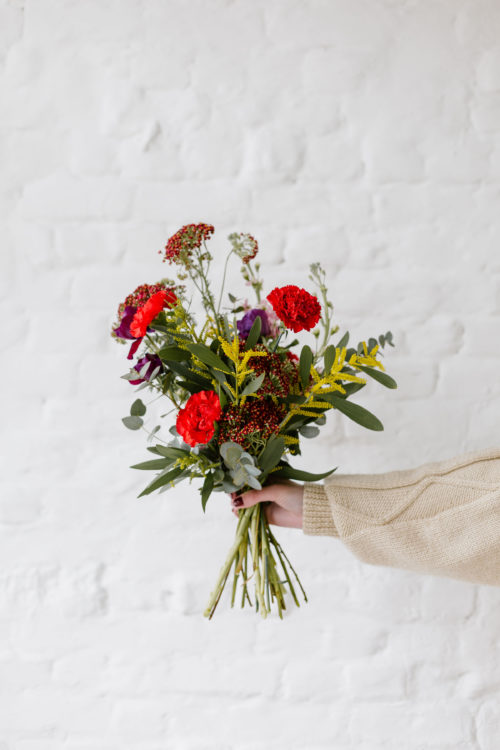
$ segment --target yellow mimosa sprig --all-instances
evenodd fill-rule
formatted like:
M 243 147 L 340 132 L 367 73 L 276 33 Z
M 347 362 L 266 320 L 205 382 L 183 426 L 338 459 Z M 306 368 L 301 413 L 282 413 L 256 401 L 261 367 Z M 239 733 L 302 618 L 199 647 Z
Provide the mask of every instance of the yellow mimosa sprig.
M 223 352 L 233 365 L 235 370 L 234 379 L 234 388 L 229 383 L 228 386 L 236 401 L 239 397 L 239 391 L 247 376 L 253 373 L 254 369 L 246 367 L 251 357 L 258 356 L 268 356 L 268 352 L 255 350 L 251 349 L 243 352 L 240 351 L 240 343 L 239 338 L 236 334 L 231 342 L 230 342 L 219 336 L 218 338 L 221 344 Z M 241 403 L 244 403 L 246 396 L 241 397 Z

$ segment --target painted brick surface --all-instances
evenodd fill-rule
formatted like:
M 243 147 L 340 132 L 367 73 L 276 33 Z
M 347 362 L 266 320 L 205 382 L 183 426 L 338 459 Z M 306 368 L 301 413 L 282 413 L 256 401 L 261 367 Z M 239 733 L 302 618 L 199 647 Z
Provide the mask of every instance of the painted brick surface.
M 287 529 L 278 534 L 306 582 L 310 603 L 280 622 L 222 606 L 211 623 L 201 613 L 235 526 L 227 498 L 215 496 L 203 517 L 197 491 L 188 487 L 137 501 L 145 478 L 127 469 L 145 453 L 143 438 L 122 428 L 133 390 L 119 377 L 125 370 L 125 351 L 107 337 L 117 303 L 138 283 L 157 280 L 167 272 L 157 253 L 172 232 L 188 221 L 208 221 L 217 227 L 212 244 L 219 273 L 229 231 L 251 231 L 260 243 L 267 285 L 303 282 L 310 260 L 320 259 L 327 271 L 337 320 L 356 340 L 392 329 L 398 347 L 387 354 L 387 369 L 400 383 L 396 393 L 368 387 L 361 401 L 385 422 L 384 433 L 370 433 L 331 414 L 321 440 L 305 445 L 301 465 L 317 471 L 334 464 L 343 472 L 401 469 L 498 444 L 500 292 L 500 7 L 495 0 L 437 0 L 431 4 L 385 0 L 121 0 L 0 0 L 0 225 L 0 304 L 3 340 L 0 529 L 0 750 L 496 750 L 500 734 L 500 590 L 362 565 L 333 539 L 308 537 Z

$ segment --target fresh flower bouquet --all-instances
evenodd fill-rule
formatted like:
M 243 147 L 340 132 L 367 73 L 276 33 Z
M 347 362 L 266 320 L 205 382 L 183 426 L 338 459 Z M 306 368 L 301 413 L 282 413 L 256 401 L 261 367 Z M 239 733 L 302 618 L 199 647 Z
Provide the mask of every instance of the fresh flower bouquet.
M 232 233 L 217 301 L 211 289 L 208 272 L 212 258 L 207 246 L 215 227 L 203 223 L 184 226 L 167 241 L 163 260 L 178 266 L 177 281 L 190 280 L 200 296 L 207 316 L 199 327 L 190 311 L 190 300 L 185 285 L 166 279 L 152 285 L 142 284 L 121 303 L 112 336 L 123 343 L 131 342 L 128 359 L 138 358 L 128 373 L 122 376 L 139 390 L 146 388 L 171 401 L 177 420 L 169 430 L 171 440 L 160 437 L 161 424 L 148 431 L 152 459 L 131 467 L 157 473 L 139 497 L 157 490 L 164 491 L 185 479 L 202 478 L 200 492 L 203 511 L 212 493 L 261 489 L 264 484 L 284 480 L 317 481 L 331 474 L 335 468 L 318 475 L 292 468 L 288 458 L 300 454 L 300 438 L 316 437 L 328 411 L 334 409 L 368 429 L 383 430 L 382 424 L 372 413 L 348 399 L 366 384 L 366 375 L 390 389 L 397 386 L 376 356 L 380 346 L 393 345 L 391 332 L 348 349 L 348 331 L 335 343 L 329 343 L 340 327 L 332 325 L 333 304 L 328 300 L 324 272 L 318 263 L 311 264 L 309 278 L 317 287 L 320 298 L 293 284 L 274 288 L 261 300 L 260 264 L 253 264 L 259 244 L 251 234 Z M 232 569 L 233 573 L 231 603 L 233 607 L 241 579 L 240 602 L 252 604 L 249 582 L 253 579 L 256 610 L 266 617 L 275 601 L 280 618 L 284 609 L 287 589 L 298 606 L 297 586 L 307 596 L 289 560 L 270 528 L 260 502 L 252 507 L 240 510 L 235 538 L 204 613 L 211 619 Z M 231 255 L 240 259 L 243 278 L 257 295 L 254 306 L 230 293 L 228 307 L 221 308 L 227 267 Z M 123 423 L 132 430 L 144 429 L 145 403 L 137 397 Z M 288 340 L 289 332 L 312 331 L 314 348 L 306 344 L 299 349 L 298 339 Z

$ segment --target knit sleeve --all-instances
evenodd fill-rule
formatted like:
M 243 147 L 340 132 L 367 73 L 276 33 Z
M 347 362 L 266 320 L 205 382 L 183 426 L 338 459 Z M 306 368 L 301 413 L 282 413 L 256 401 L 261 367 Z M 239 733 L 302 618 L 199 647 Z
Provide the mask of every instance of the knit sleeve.
M 339 537 L 359 559 L 371 564 L 386 565 L 500 586 L 500 449 L 490 449 L 462 455 L 451 459 L 429 463 L 413 469 L 369 475 L 331 475 L 323 485 L 304 484 L 303 531 L 309 535 L 326 535 Z

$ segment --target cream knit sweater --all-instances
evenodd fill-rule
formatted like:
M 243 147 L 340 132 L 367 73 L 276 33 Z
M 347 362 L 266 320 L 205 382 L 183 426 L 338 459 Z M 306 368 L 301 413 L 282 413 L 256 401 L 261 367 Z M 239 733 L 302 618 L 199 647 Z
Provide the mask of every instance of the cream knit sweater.
M 451 459 L 428 463 L 412 469 L 369 475 L 358 474 L 332 475 L 321 485 L 310 483 L 304 484 L 303 532 L 309 535 L 327 535 L 339 537 L 360 560 L 371 564 L 392 566 L 480 583 L 500 585 L 500 447 L 468 453 Z

